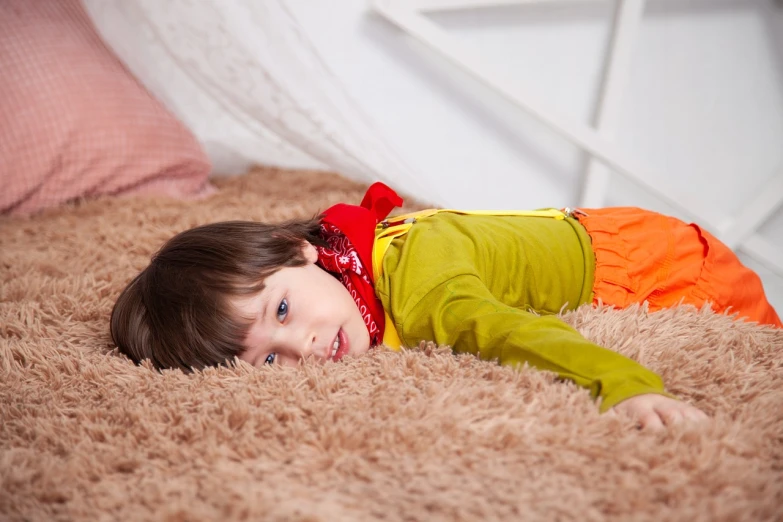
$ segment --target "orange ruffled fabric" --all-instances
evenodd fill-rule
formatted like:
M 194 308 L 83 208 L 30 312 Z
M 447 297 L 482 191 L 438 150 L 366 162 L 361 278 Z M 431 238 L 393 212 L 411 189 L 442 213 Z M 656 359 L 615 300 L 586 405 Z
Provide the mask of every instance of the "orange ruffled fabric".
M 600 209 L 584 209 L 584 215 L 576 216 L 590 235 L 596 259 L 594 290 L 594 301 L 623 308 L 635 303 L 648 302 L 650 312 L 684 303 L 700 307 L 708 302 L 716 312 L 739 313 L 740 318 L 760 323 L 783 327 L 777 314 L 766 298 L 760 278 L 756 273 L 744 266 L 733 252 L 710 233 L 695 224 L 687 224 L 675 218 L 632 207 Z

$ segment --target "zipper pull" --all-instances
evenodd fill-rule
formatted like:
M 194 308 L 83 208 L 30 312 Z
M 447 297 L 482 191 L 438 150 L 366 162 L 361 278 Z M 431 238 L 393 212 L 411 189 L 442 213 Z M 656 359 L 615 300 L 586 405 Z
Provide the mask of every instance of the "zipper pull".
M 417 219 L 415 217 L 411 217 L 400 221 L 394 221 L 384 220 L 378 224 L 383 228 L 381 229 L 385 229 L 394 226 L 405 224 L 413 224 L 417 223 Z
M 587 217 L 589 217 L 589 215 L 580 209 L 576 208 L 566 207 L 563 210 L 563 212 L 566 216 L 571 218 L 575 218 L 575 215 L 581 215 Z

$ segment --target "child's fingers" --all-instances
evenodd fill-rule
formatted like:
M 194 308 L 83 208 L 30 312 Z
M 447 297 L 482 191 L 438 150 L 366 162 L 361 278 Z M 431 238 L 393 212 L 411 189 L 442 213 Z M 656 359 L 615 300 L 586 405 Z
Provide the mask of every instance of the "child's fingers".
M 641 429 L 645 429 L 656 430 L 664 428 L 664 424 L 661 418 L 657 412 L 652 410 L 638 417 L 638 423 Z
M 665 408 L 655 409 L 666 426 L 672 426 L 678 424 L 686 418 L 686 414 L 689 407 L 681 403 L 676 402 L 672 404 L 667 403 Z
M 694 422 L 696 423 L 705 421 L 708 417 L 700 410 L 692 406 L 679 402 L 668 404 L 664 408 L 656 409 L 659 415 L 666 426 L 672 426 L 680 423 L 684 421 Z
M 701 410 L 695 407 L 688 407 L 685 413 L 686 419 L 696 422 L 704 422 L 709 420 L 709 416 Z
M 609 411 L 613 414 L 622 414 L 630 416 L 637 420 L 637 426 L 642 429 L 651 430 L 663 429 L 668 426 L 672 426 L 687 422 L 699 423 L 708 420 L 707 415 L 697 408 L 680 401 L 656 394 L 646 394 L 633 397 L 622 402 Z

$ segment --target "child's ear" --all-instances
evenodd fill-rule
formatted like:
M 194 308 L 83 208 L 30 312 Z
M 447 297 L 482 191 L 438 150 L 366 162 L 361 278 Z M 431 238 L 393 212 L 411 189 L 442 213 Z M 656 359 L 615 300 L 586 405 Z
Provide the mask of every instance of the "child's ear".
M 305 242 L 303 246 L 303 252 L 304 256 L 308 263 L 315 263 L 318 259 L 318 253 L 316 248 L 310 242 Z

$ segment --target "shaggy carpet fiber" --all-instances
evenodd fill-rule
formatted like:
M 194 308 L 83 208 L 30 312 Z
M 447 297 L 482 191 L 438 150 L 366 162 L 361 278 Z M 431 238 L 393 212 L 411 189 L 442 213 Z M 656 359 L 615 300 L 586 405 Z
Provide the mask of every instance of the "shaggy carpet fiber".
M 365 188 L 329 174 L 261 169 L 241 177 L 218 181 L 221 192 L 205 201 L 186 203 L 167 200 L 103 200 L 79 203 L 28 219 L 0 219 L 0 519 L 7 520 L 585 520 L 727 521 L 783 519 L 783 332 L 686 307 L 648 314 L 643 307 L 621 311 L 586 306 L 563 317 L 588 337 L 644 363 L 662 375 L 670 390 L 712 416 L 705 426 L 677 426 L 664 432 L 637 431 L 629 418 L 598 414 L 586 391 L 531 370 L 515 371 L 427 344 L 398 354 L 380 349 L 360 358 L 290 369 L 237 367 L 213 369 L 191 375 L 136 366 L 115 351 L 108 336 L 108 316 L 119 291 L 169 236 L 191 226 L 226 219 L 276 220 L 313 215 L 336 201 L 359 202 Z

